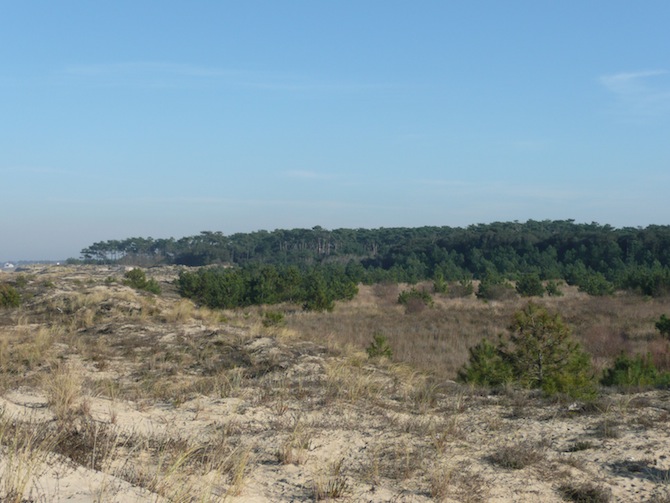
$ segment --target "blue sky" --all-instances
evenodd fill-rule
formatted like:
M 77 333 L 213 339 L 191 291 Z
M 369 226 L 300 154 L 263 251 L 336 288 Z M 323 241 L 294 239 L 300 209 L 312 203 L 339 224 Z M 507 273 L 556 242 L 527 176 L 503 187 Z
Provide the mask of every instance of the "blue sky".
M 0 260 L 68 258 L 96 241 L 136 236 L 177 238 L 207 230 L 230 233 L 300 227 L 355 228 L 437 225 L 459 226 L 496 221 L 558 219 L 606 223 L 618 227 L 670 223 L 670 34 L 670 1 L 405 1 L 383 0 L 331 1 L 61 1 L 0 1 Z

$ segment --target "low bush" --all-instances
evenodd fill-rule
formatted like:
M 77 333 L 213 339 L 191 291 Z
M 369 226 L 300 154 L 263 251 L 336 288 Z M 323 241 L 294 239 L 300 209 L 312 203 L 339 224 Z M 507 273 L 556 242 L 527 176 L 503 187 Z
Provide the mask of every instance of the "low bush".
M 577 283 L 579 290 L 593 296 L 601 296 L 612 295 L 615 289 L 613 284 L 608 281 L 602 273 L 597 272 L 592 274 L 587 275 L 579 279 Z
M 484 340 L 470 350 L 470 359 L 457 375 L 461 381 L 494 386 L 512 382 L 526 388 L 539 388 L 549 395 L 564 393 L 577 398 L 588 398 L 595 394 L 590 358 L 573 339 L 569 330 L 558 314 L 551 314 L 544 308 L 531 302 L 525 308 L 514 313 L 507 337 L 500 336 L 496 345 Z
M 516 297 L 516 293 L 514 287 L 502 277 L 490 274 L 485 276 L 481 281 L 476 292 L 476 297 L 483 300 L 506 300 Z
M 21 303 L 21 299 L 20 295 L 16 289 L 12 286 L 8 284 L 4 283 L 0 283 L 0 307 L 19 307 Z
M 625 388 L 636 387 L 653 387 L 666 386 L 670 384 L 670 373 L 664 372 L 659 372 L 653 362 L 650 354 L 644 356 L 639 354 L 632 357 L 621 353 L 616 359 L 612 367 L 605 370 L 600 383 L 606 386 L 616 386 Z
M 159 284 L 153 279 L 147 279 L 144 270 L 137 268 L 135 268 L 125 273 L 124 277 L 125 279 L 123 283 L 136 289 L 147 291 L 156 294 L 160 294 L 161 290 Z
M 559 287 L 559 283 L 556 281 L 548 281 L 545 287 L 546 292 L 548 296 L 558 297 L 563 295 L 563 293 L 560 289 Z
M 285 324 L 285 317 L 283 313 L 278 311 L 268 311 L 263 314 L 262 324 L 266 327 L 281 326 Z
M 516 283 L 516 292 L 523 297 L 543 297 L 545 290 L 538 274 L 524 274 Z
M 393 353 L 387 338 L 383 334 L 378 333 L 373 336 L 373 340 L 370 345 L 366 349 L 367 354 L 371 358 L 378 357 L 382 357 L 391 358 Z
M 433 281 L 433 293 L 440 294 L 447 294 L 449 290 L 448 284 L 442 275 L 436 275 Z
M 455 283 L 450 285 L 447 294 L 448 298 L 457 298 L 470 297 L 474 292 L 474 288 L 473 283 L 471 279 L 462 279 Z
M 407 313 L 415 313 L 420 312 L 427 307 L 431 307 L 435 304 L 430 293 L 424 290 L 420 290 L 414 287 L 409 290 L 406 290 L 400 293 L 398 297 L 398 303 L 404 305 Z
M 670 338 L 670 319 L 664 314 L 662 314 L 659 320 L 655 324 L 656 329 L 659 331 L 661 335 L 667 338 Z
M 499 342 L 497 346 L 485 339 L 475 346 L 469 349 L 470 357 L 467 365 L 466 365 L 458 371 L 458 377 L 460 381 L 485 386 L 499 386 L 507 383 L 513 381 L 514 377 L 513 367 L 508 355 L 503 349 L 503 345 Z

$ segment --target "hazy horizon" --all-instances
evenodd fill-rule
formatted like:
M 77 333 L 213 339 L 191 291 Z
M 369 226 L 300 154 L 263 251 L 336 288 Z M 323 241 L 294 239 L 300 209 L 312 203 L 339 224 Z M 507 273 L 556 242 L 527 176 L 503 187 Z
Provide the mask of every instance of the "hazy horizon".
M 624 1 L 543 3 L 527 1 L 419 2 L 382 1 L 352 2 L 265 1 L 188 3 L 171 1 L 94 3 L 79 1 L 63 3 L 30 0 L 5 4 L 0 22 L 0 103 L 4 120 L 0 124 L 0 260 L 65 260 L 95 242 L 132 237 L 177 238 L 209 230 L 228 234 L 287 228 L 358 228 L 444 226 L 459 227 L 496 221 L 563 220 L 626 227 L 667 225 L 670 212 L 670 63 L 668 55 L 670 4 L 659 0 L 636 4 Z

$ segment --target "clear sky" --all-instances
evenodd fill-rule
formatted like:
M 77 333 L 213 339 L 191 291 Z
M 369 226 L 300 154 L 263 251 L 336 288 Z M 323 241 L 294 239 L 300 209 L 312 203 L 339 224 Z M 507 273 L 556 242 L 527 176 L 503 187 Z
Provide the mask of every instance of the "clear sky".
M 670 223 L 670 4 L 667 0 L 451 1 L 340 0 L 148 1 L 0 0 L 0 260 L 68 258 L 94 242 L 131 237 L 178 238 L 205 230 L 230 233 L 302 227 L 355 228 L 437 225 L 457 226 L 511 220 L 573 219 L 622 227 Z

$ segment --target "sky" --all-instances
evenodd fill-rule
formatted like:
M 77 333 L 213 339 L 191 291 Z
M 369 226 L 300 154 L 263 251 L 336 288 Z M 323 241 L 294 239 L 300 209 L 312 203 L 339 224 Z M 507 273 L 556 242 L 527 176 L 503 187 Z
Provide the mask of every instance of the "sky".
M 0 260 L 56 260 L 80 256 L 80 250 L 96 242 L 131 237 L 178 238 L 212 230 L 228 234 L 266 229 L 415 227 L 429 225 L 459 227 L 496 221 L 566 219 L 625 227 L 669 224 L 670 210 L 670 2 L 605 0 L 520 1 L 274 0 L 217 1 L 117 0 L 112 2 L 0 0 Z

